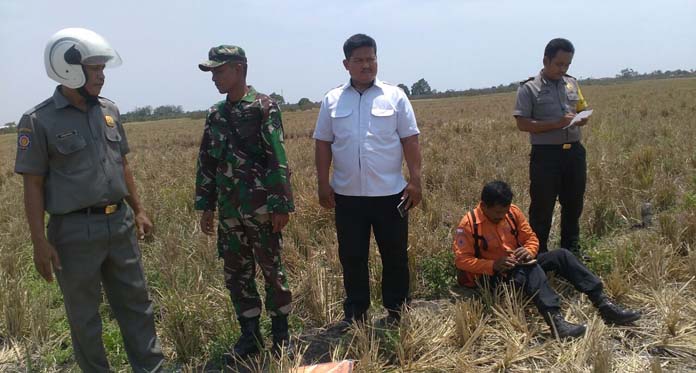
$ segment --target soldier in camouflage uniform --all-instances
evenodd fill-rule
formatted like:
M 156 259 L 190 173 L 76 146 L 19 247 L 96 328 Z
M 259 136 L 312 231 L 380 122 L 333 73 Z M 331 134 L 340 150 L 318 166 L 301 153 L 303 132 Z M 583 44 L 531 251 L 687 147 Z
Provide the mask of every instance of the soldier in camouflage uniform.
M 273 351 L 277 354 L 289 341 L 287 317 L 291 307 L 291 294 L 281 260 L 281 231 L 288 221 L 290 212 L 294 211 L 290 182 L 290 173 L 284 147 L 281 113 L 276 103 L 267 96 L 246 85 L 247 60 L 243 48 L 223 45 L 209 49 L 209 59 L 198 66 L 203 71 L 211 71 L 213 80 L 220 93 L 227 93 L 227 99 L 214 105 L 207 116 L 197 165 L 195 209 L 203 211 L 200 224 L 203 232 L 209 235 L 214 234 L 214 210 L 218 210 L 218 252 L 224 263 L 225 280 L 239 321 L 242 334 L 235 345 L 233 357 L 243 358 L 259 352 L 259 347 L 263 345 L 259 325 L 261 302 L 255 283 L 256 263 L 260 268 L 265 280 L 266 308 L 272 319 Z

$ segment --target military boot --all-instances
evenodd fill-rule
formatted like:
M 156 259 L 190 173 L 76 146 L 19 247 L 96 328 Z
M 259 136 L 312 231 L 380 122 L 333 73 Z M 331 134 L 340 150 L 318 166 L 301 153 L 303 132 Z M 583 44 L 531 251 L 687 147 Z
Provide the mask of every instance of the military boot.
M 225 362 L 228 363 L 238 359 L 243 359 L 258 354 L 263 346 L 263 340 L 260 329 L 259 320 L 259 316 L 250 318 L 240 317 L 239 320 L 241 335 L 234 347 L 232 353 L 225 354 Z
M 586 328 L 584 325 L 569 323 L 571 322 L 566 321 L 559 311 L 557 310 L 544 313 L 544 318 L 551 330 L 553 335 L 560 339 L 571 338 L 575 338 L 584 335 Z
M 639 319 L 642 315 L 639 312 L 631 310 L 627 310 L 609 300 L 606 296 L 602 296 L 597 302 L 593 302 L 603 320 L 608 324 L 619 325 L 627 325 Z
M 292 360 L 292 347 L 289 333 L 288 320 L 287 315 L 283 315 L 281 316 L 276 316 L 271 318 L 272 326 L 271 324 L 271 329 L 273 341 L 272 350 L 273 355 L 278 358 L 283 355 L 287 356 Z

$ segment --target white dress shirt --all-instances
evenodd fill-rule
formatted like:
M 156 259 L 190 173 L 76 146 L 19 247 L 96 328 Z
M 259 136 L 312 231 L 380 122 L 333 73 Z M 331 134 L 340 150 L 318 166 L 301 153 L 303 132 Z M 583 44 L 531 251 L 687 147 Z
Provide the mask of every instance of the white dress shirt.
M 402 173 L 402 146 L 400 139 L 419 134 L 413 109 L 405 93 L 399 88 L 376 79 L 373 85 L 361 94 L 348 83 L 328 92 L 322 102 L 313 137 L 315 139 L 332 143 L 333 172 L 331 184 L 336 194 L 352 196 L 384 196 L 396 194 L 402 191 L 407 184 Z

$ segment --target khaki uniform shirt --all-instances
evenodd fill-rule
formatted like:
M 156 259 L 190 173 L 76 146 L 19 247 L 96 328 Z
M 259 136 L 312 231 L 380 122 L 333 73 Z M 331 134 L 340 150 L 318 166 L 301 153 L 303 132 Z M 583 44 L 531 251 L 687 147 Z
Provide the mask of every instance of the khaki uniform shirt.
M 45 209 L 50 214 L 64 214 L 92 206 L 102 206 L 119 201 L 128 195 L 123 168 L 123 157 L 130 151 L 123 127 L 119 119 L 119 111 L 112 101 L 99 97 L 99 104 L 89 106 L 88 111 L 84 112 L 71 105 L 61 92 L 59 86 L 51 97 L 24 114 L 18 125 L 18 137 L 15 173 L 45 176 L 44 187 Z
M 531 78 L 521 84 L 517 92 L 516 102 L 513 115 L 528 118 L 539 121 L 557 121 L 567 113 L 576 113 L 588 108 L 587 104 L 583 97 L 576 79 L 567 75 L 560 80 L 555 81 L 544 78 L 541 72 L 536 76 Z M 558 129 L 541 133 L 530 133 L 530 141 L 532 145 L 551 144 L 559 144 L 581 141 L 581 128 L 575 125 L 565 129 Z

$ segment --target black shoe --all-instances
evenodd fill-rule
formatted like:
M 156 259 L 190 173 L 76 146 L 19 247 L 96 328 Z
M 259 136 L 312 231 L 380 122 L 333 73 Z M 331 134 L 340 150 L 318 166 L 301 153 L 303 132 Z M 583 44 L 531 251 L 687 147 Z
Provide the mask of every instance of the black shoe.
M 601 317 L 607 324 L 620 325 L 628 325 L 641 318 L 641 314 L 636 311 L 623 309 L 622 307 L 614 303 L 604 296 L 603 299 L 595 305 L 597 308 Z
M 571 323 L 565 320 L 559 311 L 554 311 L 556 312 L 545 313 L 544 318 L 550 328 L 553 335 L 560 339 L 571 338 L 576 338 L 585 335 L 586 327 L 583 325 Z
M 379 329 L 390 330 L 399 328 L 400 323 L 400 319 L 394 317 L 390 315 L 378 320 L 375 324 L 375 327 Z
M 582 250 L 578 248 L 570 248 L 572 249 L 567 249 L 577 258 L 581 261 L 581 262 L 586 263 L 592 262 L 593 258 Z
M 241 335 L 234 347 L 232 352 L 224 355 L 226 364 L 233 361 L 247 358 L 258 354 L 263 346 L 263 339 L 260 331 L 259 316 L 251 318 L 239 317 L 239 322 L 241 331 Z
M 364 326 L 368 319 L 367 312 L 363 312 L 352 316 L 345 316 L 343 320 L 339 322 L 339 328 L 341 333 L 347 332 L 353 324 L 359 327 Z
M 401 318 L 401 312 L 393 310 L 388 310 L 387 316 L 377 321 L 375 327 L 383 329 L 395 329 L 400 326 Z
M 273 337 L 272 353 L 274 357 L 279 358 L 284 355 L 286 356 L 291 360 L 294 358 L 293 354 L 294 346 L 292 346 L 289 331 L 287 315 L 282 316 L 271 317 L 272 325 L 271 329 Z

